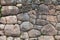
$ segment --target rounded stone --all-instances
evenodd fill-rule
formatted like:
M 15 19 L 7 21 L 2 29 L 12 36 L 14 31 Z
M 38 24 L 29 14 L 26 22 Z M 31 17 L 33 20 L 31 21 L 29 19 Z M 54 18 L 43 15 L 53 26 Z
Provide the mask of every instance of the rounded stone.
M 39 11 L 43 13 L 41 14 L 46 14 L 50 11 L 49 10 L 48 6 L 47 6 L 43 4 L 42 3 L 39 7 Z
M 19 36 L 20 34 L 20 29 L 18 24 L 13 25 L 11 24 L 7 24 L 4 29 L 5 35 L 8 36 Z
M 24 22 L 20 25 L 21 31 L 27 31 L 33 28 L 33 24 L 29 22 Z
M 13 37 L 7 37 L 7 40 L 13 40 Z
M 41 34 L 40 31 L 33 29 L 28 32 L 30 38 L 31 37 L 34 38 L 32 37 L 37 37 Z
M 29 15 L 26 13 L 23 14 L 23 13 L 19 14 L 18 13 L 17 18 L 18 20 L 27 21 L 29 20 Z
M 14 6 L 3 6 L 1 10 L 2 15 L 6 15 L 15 14 L 19 13 L 19 11 L 18 7 Z

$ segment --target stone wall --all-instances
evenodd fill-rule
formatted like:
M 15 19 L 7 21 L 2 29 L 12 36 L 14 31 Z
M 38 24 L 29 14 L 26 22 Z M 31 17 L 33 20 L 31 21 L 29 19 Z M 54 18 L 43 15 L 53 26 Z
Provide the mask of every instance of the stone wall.
M 0 16 L 1 14 L 0 23 L 0 40 L 60 40 L 60 35 L 59 37 L 60 33 L 60 0 L 42 0 L 44 1 L 40 0 L 0 0 L 1 3 L 0 4 L 2 7 L 0 10 L 1 10 Z

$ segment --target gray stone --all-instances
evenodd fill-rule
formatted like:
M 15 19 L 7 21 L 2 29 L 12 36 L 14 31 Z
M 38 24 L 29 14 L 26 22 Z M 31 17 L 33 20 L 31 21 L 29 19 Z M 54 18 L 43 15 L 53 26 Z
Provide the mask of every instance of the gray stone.
M 41 30 L 43 26 L 38 25 L 34 25 L 34 29 Z
M 2 15 L 6 15 L 15 14 L 19 13 L 19 11 L 18 7 L 14 6 L 3 6 L 1 10 Z
M 40 19 L 37 19 L 36 25 L 37 24 L 43 26 L 49 23 L 48 21 Z
M 52 0 L 44 0 L 44 4 L 48 4 L 46 5 L 51 4 L 52 4 Z
M 18 13 L 17 18 L 18 20 L 27 21 L 29 20 L 29 15 L 26 13 L 23 14 L 23 13 L 19 14 Z
M 48 6 L 47 6 L 43 4 L 42 3 L 39 7 L 39 11 L 43 13 L 40 14 L 46 14 L 50 11 L 49 10 Z
M 42 33 L 48 35 L 56 35 L 57 34 L 57 30 L 55 29 L 53 25 L 49 24 L 48 24 L 44 26 L 41 30 Z
M 28 32 L 30 38 L 31 37 L 34 38 L 32 37 L 37 37 L 41 34 L 40 31 L 33 29 Z
M 8 23 L 5 27 L 4 32 L 5 30 L 5 35 L 10 36 L 20 36 L 20 29 L 18 24 L 13 25 L 9 24 Z
M 57 34 L 60 35 L 60 31 L 58 31 Z
M 18 4 L 22 3 L 22 0 L 16 0 L 17 5 Z
M 0 40 L 6 40 L 6 36 L 0 36 Z
M 20 26 L 21 30 L 23 31 L 27 31 L 33 28 L 33 24 L 27 21 L 28 22 L 23 22 Z
M 54 40 L 54 37 L 52 36 L 42 36 L 38 37 L 38 40 Z
M 13 37 L 7 37 L 7 40 L 13 40 Z

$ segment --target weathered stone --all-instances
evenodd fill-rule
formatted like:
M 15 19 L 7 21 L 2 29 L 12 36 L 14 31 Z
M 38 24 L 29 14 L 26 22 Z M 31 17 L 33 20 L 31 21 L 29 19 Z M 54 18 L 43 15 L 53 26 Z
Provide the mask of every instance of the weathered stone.
M 57 21 L 60 22 L 60 15 L 57 15 Z
M 13 40 L 13 37 L 8 37 L 7 40 Z
M 47 20 L 51 22 L 57 22 L 57 18 L 58 17 L 54 16 L 47 15 Z
M 37 40 L 37 38 L 31 38 L 28 40 Z
M 21 36 L 19 37 L 23 39 L 28 39 L 29 37 L 27 32 L 22 32 Z
M 32 24 L 29 22 L 23 22 L 20 26 L 20 27 L 22 31 L 27 31 L 33 28 L 33 24 Z
M 3 6 L 1 10 L 2 15 L 6 15 L 15 14 L 19 13 L 19 11 L 18 7 L 14 6 Z
M 49 23 L 48 21 L 40 19 L 37 19 L 36 25 L 37 24 L 43 26 Z
M 3 30 L 5 26 L 4 24 L 0 24 L 0 29 Z
M 57 30 L 55 29 L 53 25 L 49 24 L 48 24 L 44 26 L 41 30 L 42 33 L 48 35 L 56 35 L 57 34 Z
M 16 38 L 13 39 L 15 40 L 21 40 L 20 37 L 16 37 Z
M 6 17 L 1 17 L 0 19 L 0 23 L 2 23 L 6 24 Z
M 0 36 L 0 40 L 6 40 L 6 36 Z
M 28 32 L 30 38 L 31 37 L 36 37 L 40 35 L 41 34 L 40 31 L 33 29 Z
M 56 28 L 59 32 L 60 30 L 60 23 L 57 23 L 56 26 Z
M 9 23 L 11 24 L 12 22 L 13 24 L 16 23 L 17 23 L 17 17 L 15 16 L 7 16 L 5 17 L 1 17 L 0 22 L 5 24 L 6 23 L 10 24 Z
M 30 18 L 30 20 L 29 21 L 34 24 L 36 23 L 36 19 Z
M 4 31 L 0 31 L 0 35 L 3 36 L 4 35 Z
M 60 36 L 58 35 L 56 35 L 55 38 L 56 40 L 60 40 Z
M 51 11 L 50 9 L 48 14 L 50 14 L 55 15 L 53 14 L 57 15 L 55 13 L 55 9 L 51 9 Z
M 39 6 L 40 10 L 39 8 L 40 12 L 43 12 L 40 14 L 46 14 L 50 11 L 49 10 L 48 6 L 47 6 L 43 4 L 42 4 Z
M 0 0 L 1 1 L 1 5 L 9 5 L 16 4 L 16 0 Z
M 7 24 L 5 27 L 4 32 L 5 30 L 5 35 L 10 36 L 19 36 L 20 34 L 20 29 L 18 24 L 13 25 L 9 24 L 11 25 Z
M 44 4 L 48 4 L 46 5 L 51 4 L 52 4 L 52 0 L 44 0 Z
M 38 37 L 38 40 L 54 40 L 54 37 L 52 36 L 42 36 Z
M 34 10 L 29 11 L 28 13 L 30 17 L 30 18 L 34 18 L 35 20 L 36 16 L 36 11 Z
M 17 18 L 18 20 L 27 21 L 29 20 L 29 15 L 26 13 L 23 14 L 23 13 L 19 14 L 18 13 Z
M 6 22 L 11 24 L 12 23 L 17 23 L 17 17 L 15 16 L 7 16 L 6 18 Z

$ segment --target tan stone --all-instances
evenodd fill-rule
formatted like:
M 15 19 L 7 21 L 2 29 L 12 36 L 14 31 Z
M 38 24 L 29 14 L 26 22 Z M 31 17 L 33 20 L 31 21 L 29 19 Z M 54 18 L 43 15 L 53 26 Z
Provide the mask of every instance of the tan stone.
M 53 22 L 57 22 L 57 20 L 56 16 L 52 16 L 48 15 L 47 18 L 48 21 Z
M 55 14 L 55 9 L 51 9 L 50 11 L 49 9 L 49 14 Z

